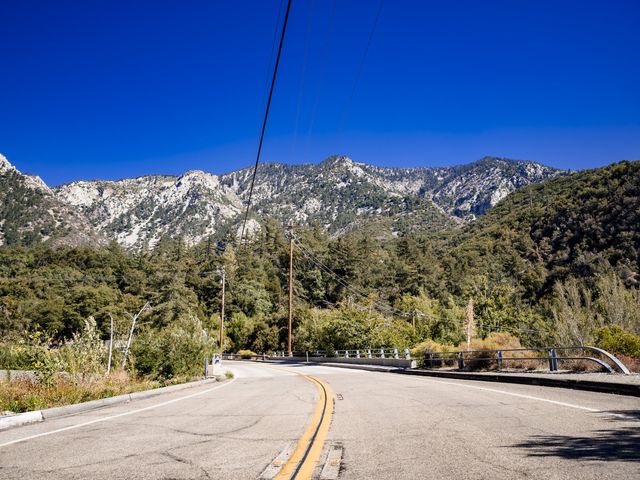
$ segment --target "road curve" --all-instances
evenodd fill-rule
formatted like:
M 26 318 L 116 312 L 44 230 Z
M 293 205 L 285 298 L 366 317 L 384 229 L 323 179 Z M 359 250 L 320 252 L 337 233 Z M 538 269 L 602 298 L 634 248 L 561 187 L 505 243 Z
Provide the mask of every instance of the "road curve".
M 312 422 L 322 396 L 314 382 L 294 372 L 310 375 L 324 383 L 333 392 L 334 414 L 314 477 L 318 477 L 328 451 L 342 452 L 339 479 L 412 479 L 417 478 L 512 479 L 523 478 L 640 479 L 640 398 L 540 387 L 415 377 L 318 366 L 291 365 L 283 366 L 236 362 L 225 365 L 237 375 L 232 382 L 200 387 L 0 432 L 0 479 L 91 478 L 156 479 L 257 479 L 282 452 L 296 447 Z

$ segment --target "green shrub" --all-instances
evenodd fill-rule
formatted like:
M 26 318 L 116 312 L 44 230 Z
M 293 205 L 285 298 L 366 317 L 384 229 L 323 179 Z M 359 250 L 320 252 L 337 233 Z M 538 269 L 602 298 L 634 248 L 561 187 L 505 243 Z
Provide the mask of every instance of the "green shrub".
M 258 355 L 254 352 L 250 350 L 244 349 L 246 350 L 239 350 L 237 353 L 244 359 L 249 359 L 253 356 L 254 356 Z
M 596 336 L 596 346 L 614 354 L 621 354 L 633 358 L 640 359 L 640 335 L 636 335 L 626 331 L 618 326 L 608 326 L 598 330 Z
M 75 379 L 85 378 L 86 375 L 101 375 L 106 369 L 106 361 L 107 349 L 102 341 L 94 317 L 89 317 L 85 322 L 83 330 L 74 334 L 72 340 L 63 347 L 58 350 L 59 354 L 59 369 L 65 371 Z
M 216 342 L 204 333 L 200 320 L 192 316 L 179 318 L 166 328 L 160 330 L 149 328 L 141 332 L 132 345 L 133 360 L 132 364 L 139 373 L 158 379 L 169 379 L 183 375 L 197 375 L 201 370 L 204 357 L 213 355 L 216 348 Z
M 30 346 L 19 344 L 10 345 L 6 344 L 0 344 L 0 369 L 15 370 L 27 370 L 32 368 L 35 353 Z

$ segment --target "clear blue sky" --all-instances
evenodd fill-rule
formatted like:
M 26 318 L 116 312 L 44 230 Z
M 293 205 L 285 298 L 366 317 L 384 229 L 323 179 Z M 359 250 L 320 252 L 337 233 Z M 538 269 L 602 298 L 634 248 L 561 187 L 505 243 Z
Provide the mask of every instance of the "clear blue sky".
M 640 157 L 640 1 L 435 1 L 385 0 L 364 62 L 363 57 L 378 8 L 379 0 L 294 0 L 263 156 L 265 161 L 316 162 L 333 153 L 347 154 L 358 161 L 388 166 L 424 166 L 466 163 L 487 155 L 536 160 L 559 167 L 579 169 Z M 191 168 L 221 173 L 252 164 L 255 156 L 280 0 L 228 1 L 53 1 L 7 0 L 0 2 L 2 25 L 0 91 L 0 150 L 22 171 L 38 174 L 50 185 L 77 179 L 116 178 L 154 173 L 180 173 Z

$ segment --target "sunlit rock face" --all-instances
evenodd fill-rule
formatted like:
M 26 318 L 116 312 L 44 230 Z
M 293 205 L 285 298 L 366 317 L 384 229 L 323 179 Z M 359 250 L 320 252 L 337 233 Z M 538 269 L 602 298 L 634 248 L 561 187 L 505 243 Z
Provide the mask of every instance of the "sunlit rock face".
M 264 164 L 259 166 L 252 198 L 252 232 L 256 233 L 265 217 L 305 225 L 317 225 L 336 235 L 376 222 L 383 222 L 390 234 L 397 235 L 400 231 L 446 228 L 474 219 L 496 204 L 515 189 L 559 175 L 564 172 L 534 162 L 518 161 L 488 157 L 468 165 L 431 168 L 384 168 L 356 162 L 345 156 L 332 156 L 318 164 Z M 44 229 L 43 239 L 58 235 L 52 231 L 62 226 L 80 241 L 87 237 L 116 242 L 129 249 L 153 248 L 163 237 L 179 237 L 188 245 L 194 245 L 209 237 L 235 233 L 242 221 L 251 183 L 252 168 L 243 169 L 219 176 L 201 171 L 189 171 L 182 175 L 151 175 L 115 181 L 77 181 L 51 189 L 38 177 L 22 174 L 0 155 L 0 175 L 46 198 L 47 207 L 41 210 L 43 217 L 53 215 L 54 220 L 44 222 L 53 225 Z M 22 228 L 38 232 L 36 216 Z M 4 201 L 12 202 L 12 190 L 5 181 Z

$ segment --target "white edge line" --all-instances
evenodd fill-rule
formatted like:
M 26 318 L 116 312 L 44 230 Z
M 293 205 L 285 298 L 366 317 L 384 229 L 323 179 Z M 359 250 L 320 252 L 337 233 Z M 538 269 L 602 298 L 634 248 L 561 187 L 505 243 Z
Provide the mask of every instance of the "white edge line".
M 17 439 L 4 443 L 0 444 L 0 448 L 23 442 L 37 438 L 79 428 L 89 425 L 107 421 L 126 416 L 150 410 L 164 406 L 184 400 L 202 395 L 227 386 L 233 383 L 235 381 L 235 377 L 226 383 L 210 388 L 206 390 L 181 397 L 160 403 L 146 407 L 110 416 L 104 417 L 65 427 Z
M 565 407 L 616 417 L 631 421 L 639 421 L 634 417 L 621 413 L 615 413 L 607 411 L 559 401 L 523 394 L 515 393 L 502 390 L 461 383 L 447 381 L 431 378 L 419 377 L 421 378 L 415 380 L 432 382 L 432 383 L 452 385 L 467 388 L 490 392 L 543 402 Z M 368 372 L 371 373 L 387 373 L 385 372 Z M 340 368 L 338 367 L 333 367 L 329 366 L 329 368 Z M 409 375 L 405 378 L 411 378 Z
M 634 417 L 628 415 L 610 412 L 605 410 L 596 409 L 579 405 L 553 400 L 529 395 L 517 393 L 496 389 L 472 385 L 468 385 L 455 382 L 445 381 L 433 379 L 421 379 L 434 383 L 451 385 L 473 389 L 495 393 L 548 403 L 560 406 L 596 413 L 626 419 L 626 420 L 637 421 Z

